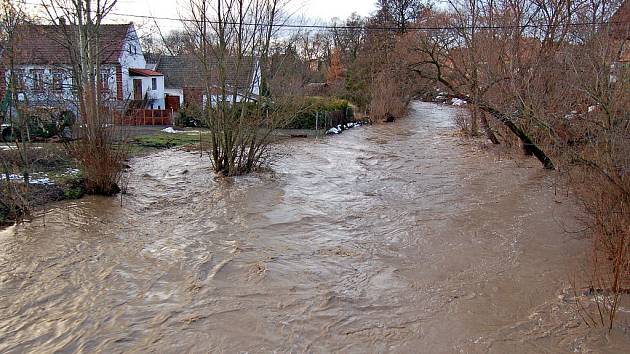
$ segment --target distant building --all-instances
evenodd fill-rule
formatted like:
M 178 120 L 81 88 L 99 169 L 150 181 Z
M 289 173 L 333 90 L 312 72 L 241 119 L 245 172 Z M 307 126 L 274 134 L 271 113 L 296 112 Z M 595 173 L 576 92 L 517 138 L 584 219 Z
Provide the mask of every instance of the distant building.
M 51 107 L 62 106 L 75 110 L 75 95 L 71 55 L 67 42 L 59 26 L 41 25 L 25 25 L 16 28 L 18 41 L 13 51 L 13 77 L 16 81 L 18 99 L 25 101 L 30 107 L 45 106 Z M 99 50 L 101 58 L 100 69 L 101 91 L 107 105 L 123 107 L 130 102 L 138 108 L 164 108 L 164 75 L 154 70 L 148 69 L 134 25 L 130 24 L 105 24 L 100 26 L 100 37 Z M 0 94 L 4 95 L 10 75 L 9 58 L 3 57 L 3 64 L 0 68 Z
M 164 90 L 168 102 L 176 102 L 180 105 L 194 104 L 200 107 L 207 103 L 206 91 L 210 92 L 212 105 L 219 101 L 222 90 L 219 78 L 220 72 L 220 65 L 216 59 L 211 59 L 206 68 L 195 55 L 179 55 L 177 56 L 162 56 L 158 59 L 156 70 L 164 74 L 165 79 Z M 232 101 L 235 96 L 237 102 L 248 101 L 256 101 L 258 97 L 261 74 L 257 59 L 250 57 L 244 57 L 239 61 L 233 57 L 228 57 L 223 64 L 225 70 L 226 100 Z

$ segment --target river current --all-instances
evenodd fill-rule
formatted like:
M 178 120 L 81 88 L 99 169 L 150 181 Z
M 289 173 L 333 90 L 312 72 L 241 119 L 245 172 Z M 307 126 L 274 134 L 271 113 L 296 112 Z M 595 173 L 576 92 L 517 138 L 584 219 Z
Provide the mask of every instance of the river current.
M 314 139 L 291 139 L 276 146 L 271 172 L 224 180 L 213 178 L 208 158 L 190 152 L 171 150 L 132 160 L 128 194 L 121 199 L 94 197 L 56 204 L 34 220 L 0 232 L 0 352 L 195 352 L 258 353 L 283 352 L 511 353 L 626 352 L 630 349 L 630 339 L 623 330 L 606 331 L 585 326 L 569 296 L 570 281 L 582 268 L 590 243 L 576 217 L 575 201 L 556 188 L 555 176 L 532 159 L 502 157 L 456 135 L 452 120 L 458 109 L 415 102 L 408 117 L 394 123 L 355 128 L 337 136 Z

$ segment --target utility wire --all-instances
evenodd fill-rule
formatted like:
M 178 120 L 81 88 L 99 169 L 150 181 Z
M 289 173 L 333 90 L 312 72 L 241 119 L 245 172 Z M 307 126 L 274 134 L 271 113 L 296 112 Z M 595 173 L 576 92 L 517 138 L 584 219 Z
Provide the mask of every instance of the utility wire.
M 553 24 L 535 24 L 513 25 L 490 25 L 472 26 L 468 25 L 462 26 L 406 26 L 404 31 L 431 31 L 454 30 L 489 30 L 512 29 L 527 29 L 548 28 L 570 26 L 570 27 L 593 26 L 604 26 L 608 25 L 628 23 L 630 21 L 600 21 L 596 22 L 584 22 Z M 295 24 L 277 23 L 272 24 L 245 22 L 206 20 L 205 23 L 210 24 L 253 26 L 270 26 L 274 28 L 299 29 L 326 29 L 349 30 L 386 31 L 400 31 L 402 28 L 389 26 L 372 26 L 368 25 L 362 26 L 340 25 Z M 145 19 L 197 23 L 201 23 L 202 21 L 192 19 L 144 15 L 109 12 L 107 15 Z M 50 6 L 39 3 L 30 3 L 25 1 L 21 1 L 22 4 L 42 7 L 46 8 Z M 69 11 L 74 9 L 61 6 L 56 6 Z

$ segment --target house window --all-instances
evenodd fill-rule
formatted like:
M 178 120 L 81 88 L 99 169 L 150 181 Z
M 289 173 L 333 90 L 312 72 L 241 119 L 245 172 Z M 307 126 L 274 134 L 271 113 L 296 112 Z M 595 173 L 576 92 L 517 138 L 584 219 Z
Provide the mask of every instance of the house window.
M 157 90 L 157 78 L 152 78 L 152 90 Z
M 35 92 L 43 92 L 45 87 L 44 80 L 44 70 L 42 69 L 32 69 L 31 71 L 30 69 L 30 74 L 32 82 L 32 90 Z
M 101 70 L 100 77 L 100 89 L 104 92 L 108 92 L 110 89 L 109 82 L 110 74 L 109 70 L 105 69 Z
M 11 78 L 10 76 L 10 80 L 13 80 L 13 82 L 17 91 L 23 91 L 25 88 L 25 71 L 22 69 L 17 69 L 13 71 L 13 74 Z
M 68 71 L 68 78 L 66 86 L 70 89 L 73 95 L 76 96 L 78 95 L 78 87 L 74 84 L 78 81 L 79 81 L 73 68 Z
M 52 72 L 52 85 L 51 89 L 55 92 L 62 92 L 63 90 L 64 74 L 62 70 L 56 70 Z

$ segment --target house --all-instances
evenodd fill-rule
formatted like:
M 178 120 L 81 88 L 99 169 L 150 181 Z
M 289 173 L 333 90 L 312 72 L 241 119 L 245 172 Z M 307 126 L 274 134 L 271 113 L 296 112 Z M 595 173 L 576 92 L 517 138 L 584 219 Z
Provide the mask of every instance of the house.
M 180 55 L 178 56 L 162 56 L 158 59 L 156 70 L 164 74 L 164 90 L 166 97 L 166 107 L 176 109 L 182 106 L 193 104 L 200 106 L 205 105 L 207 101 L 206 92 L 206 77 L 210 78 L 209 84 L 211 93 L 211 104 L 219 102 L 221 93 L 219 75 L 219 62 L 213 58 L 208 65 L 208 74 L 198 57 L 191 55 Z M 240 62 L 233 57 L 228 57 L 224 63 L 225 71 L 225 82 L 227 91 L 230 96 L 226 98 L 231 101 L 235 95 L 237 102 L 257 100 L 259 94 L 260 72 L 258 61 L 251 57 L 242 58 Z
M 41 25 L 24 25 L 16 28 L 16 42 L 12 52 L 13 65 L 9 65 L 9 58 L 3 56 L 3 64 L 0 68 L 0 95 L 4 96 L 12 68 L 17 91 L 17 99 L 25 102 L 30 107 L 62 107 L 76 111 L 76 104 L 71 57 L 73 52 L 69 49 L 67 38 L 59 26 Z M 104 24 L 100 26 L 99 54 L 101 58 L 100 67 L 101 91 L 106 105 L 122 108 L 132 105 L 138 108 L 164 108 L 164 76 L 155 70 L 147 69 L 140 42 L 133 23 L 126 24 Z M 72 33 L 72 26 L 67 25 L 68 33 Z

